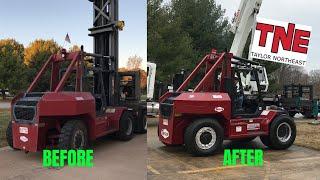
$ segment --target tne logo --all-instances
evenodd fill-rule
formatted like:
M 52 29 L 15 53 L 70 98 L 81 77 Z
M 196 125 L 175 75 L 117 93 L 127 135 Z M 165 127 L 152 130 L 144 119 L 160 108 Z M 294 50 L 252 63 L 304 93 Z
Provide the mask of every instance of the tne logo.
M 311 31 L 296 28 L 296 24 L 290 23 L 289 23 L 287 27 L 263 23 L 258 22 L 256 26 L 256 31 L 260 31 L 261 32 L 259 40 L 259 46 L 261 47 L 265 47 L 268 38 L 272 39 L 271 53 L 278 53 L 280 42 L 284 50 L 299 53 L 307 54 Z

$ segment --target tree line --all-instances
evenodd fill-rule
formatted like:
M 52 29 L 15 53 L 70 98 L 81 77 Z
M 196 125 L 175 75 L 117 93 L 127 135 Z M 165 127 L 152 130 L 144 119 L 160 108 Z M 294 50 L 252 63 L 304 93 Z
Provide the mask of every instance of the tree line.
M 148 33 L 147 37 L 148 43 L 148 60 L 157 64 L 157 80 L 166 83 L 170 83 L 173 74 L 178 73 L 182 69 L 190 72 L 204 55 L 209 53 L 212 48 L 222 51 L 228 51 L 231 47 L 234 36 L 234 34 L 231 30 L 232 24 L 232 20 L 225 17 L 225 10 L 214 0 L 173 0 L 169 1 L 159 0 L 149 0 L 147 5 L 148 11 Z M 258 61 L 262 64 L 266 66 L 270 86 L 269 93 L 281 93 L 284 85 L 293 83 L 296 84 L 313 84 L 316 97 L 320 97 L 320 70 L 314 70 L 308 73 L 303 68 L 267 61 Z M 251 41 L 250 34 L 243 53 L 244 58 L 248 58 L 249 46 Z
M 33 80 L 41 68 L 45 61 L 53 54 L 57 53 L 62 47 L 57 44 L 53 39 L 49 40 L 37 39 L 29 44 L 28 46 L 24 47 L 25 46 L 14 39 L 2 39 L 0 42 L 0 88 L 3 99 L 7 98 L 6 97 L 5 90 L 8 90 L 10 94 L 14 95 L 20 92 L 25 90 Z M 50 74 L 44 74 L 44 78 L 40 79 L 40 83 L 35 91 L 43 91 L 49 87 Z M 140 68 L 141 63 L 142 59 L 137 56 L 133 56 L 129 58 L 128 70 L 129 69 Z M 141 87 L 145 89 L 146 83 L 146 71 L 141 71 L 143 84 L 142 82 Z M 68 50 L 70 51 L 78 51 L 81 49 L 76 45 L 75 45 Z M 131 66 L 132 63 L 135 63 L 133 68 Z M 140 60 L 140 64 L 136 65 L 138 64 Z
M 32 42 L 25 48 L 24 45 L 13 39 L 2 39 L 0 42 L 0 89 L 3 90 L 9 90 L 9 94 L 15 94 L 27 88 L 27 87 L 32 81 L 36 74 L 39 70 L 43 64 L 53 53 L 57 53 L 61 47 L 53 40 L 46 40 L 38 39 Z M 5 100 L 5 95 L 4 91 L 2 91 L 2 95 Z

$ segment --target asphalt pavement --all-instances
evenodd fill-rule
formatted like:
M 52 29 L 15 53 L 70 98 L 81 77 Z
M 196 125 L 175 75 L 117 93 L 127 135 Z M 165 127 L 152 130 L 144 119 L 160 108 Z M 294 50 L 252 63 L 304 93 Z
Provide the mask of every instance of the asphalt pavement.
M 76 168 L 64 167 L 60 169 L 46 168 L 42 167 L 42 153 L 30 153 L 26 154 L 21 151 L 15 151 L 7 147 L 0 149 L 0 180 L 31 180 L 35 179 L 55 180 L 80 180 L 84 179 L 101 180 L 112 179 L 121 180 L 139 180 L 146 179 L 147 134 L 142 135 L 136 135 L 135 138 L 130 141 L 126 142 L 119 141 L 111 138 L 106 138 L 100 139 L 94 143 L 93 147 L 94 151 L 94 168 Z

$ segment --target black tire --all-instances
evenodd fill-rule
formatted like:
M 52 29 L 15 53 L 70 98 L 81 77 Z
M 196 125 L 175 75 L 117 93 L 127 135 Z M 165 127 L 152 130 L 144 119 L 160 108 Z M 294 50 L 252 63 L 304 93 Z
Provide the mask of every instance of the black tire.
M 133 116 L 130 111 L 125 111 L 122 115 L 119 124 L 119 130 L 116 134 L 116 136 L 119 140 L 126 141 L 130 140 L 132 139 L 134 134 L 133 135 L 134 127 L 134 120 Z
M 269 136 L 266 136 L 260 137 L 261 141 L 267 146 L 273 149 L 275 149 L 280 150 L 289 148 L 294 142 L 296 137 L 296 126 L 294 121 L 290 116 L 286 115 L 280 115 L 273 120 L 270 126 L 270 129 Z
M 86 149 L 88 146 L 88 134 L 87 129 L 85 125 L 82 121 L 78 120 L 70 120 L 66 122 L 61 129 L 61 133 L 59 137 L 58 148 L 58 149 L 62 149 L 66 150 L 73 149 L 77 150 L 78 149 Z
M 6 137 L 7 143 L 12 149 L 17 149 L 13 147 L 13 141 L 12 126 L 12 122 L 10 121 L 7 127 L 6 133 Z
M 260 139 L 263 144 L 268 147 L 270 147 L 270 143 L 269 136 L 260 136 Z
M 296 112 L 289 111 L 288 114 L 289 112 L 289 116 L 293 118 L 296 114 Z
M 137 133 L 143 134 L 147 132 L 147 122 L 146 111 L 144 109 L 140 109 L 138 113 L 137 121 L 135 131 Z
M 188 126 L 185 131 L 184 138 L 184 143 L 186 148 L 188 152 L 196 156 L 206 156 L 211 155 L 220 150 L 222 146 L 224 133 L 223 134 L 223 129 L 219 123 L 216 120 L 212 119 L 200 119 L 195 121 Z M 203 130 L 205 129 L 211 131 L 213 130 L 216 136 L 216 138 L 215 142 L 211 145 L 210 144 L 212 140 L 213 135 L 209 132 L 205 132 L 201 134 L 199 130 Z M 197 137 L 196 138 L 198 131 L 199 133 L 199 139 L 197 140 L 196 141 Z M 201 145 L 205 145 L 204 146 L 208 145 L 208 147 L 200 147 Z M 202 140 L 206 142 L 201 142 Z M 206 141 L 210 140 L 210 142 Z M 206 133 L 208 134 L 203 134 Z
M 255 139 L 257 137 L 247 137 L 249 138 L 244 138 L 232 140 L 233 142 L 240 143 L 248 143 Z

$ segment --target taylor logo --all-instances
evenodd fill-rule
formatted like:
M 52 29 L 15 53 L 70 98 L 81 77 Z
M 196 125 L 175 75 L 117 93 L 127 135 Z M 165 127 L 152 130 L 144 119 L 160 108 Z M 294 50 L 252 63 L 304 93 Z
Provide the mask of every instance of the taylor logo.
M 284 22 L 261 18 L 257 18 L 257 22 L 251 49 L 250 53 L 250 57 L 253 58 L 287 64 L 301 66 L 305 66 L 307 61 L 307 56 L 311 34 L 312 28 L 309 26 L 301 25 L 289 22 Z
M 224 108 L 222 107 L 216 107 L 215 110 L 216 112 L 220 112 L 224 111 Z
M 169 133 L 167 129 L 162 129 L 161 132 L 162 137 L 165 138 L 165 139 L 169 137 Z
M 23 142 L 27 142 L 28 140 L 28 138 L 24 136 L 20 136 L 20 140 Z

